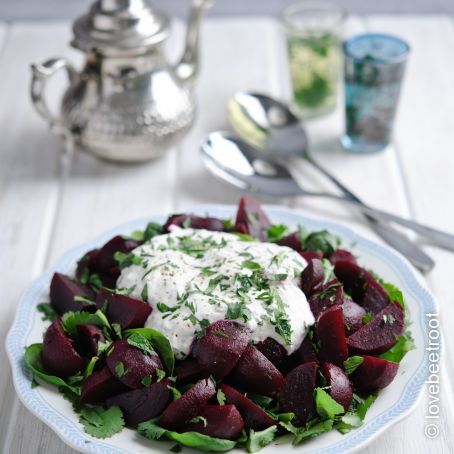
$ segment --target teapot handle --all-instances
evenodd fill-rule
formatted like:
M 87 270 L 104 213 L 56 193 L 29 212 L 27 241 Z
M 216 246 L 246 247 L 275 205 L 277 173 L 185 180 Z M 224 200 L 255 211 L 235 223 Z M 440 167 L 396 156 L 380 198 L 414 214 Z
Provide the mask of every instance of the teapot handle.
M 52 114 L 44 97 L 45 88 L 49 79 L 60 69 L 65 69 L 67 73 L 70 84 L 74 82 L 79 75 L 70 62 L 63 58 L 52 58 L 41 64 L 32 64 L 32 78 L 30 90 L 33 104 L 38 113 L 49 123 L 53 131 L 67 136 L 71 132 L 65 127 L 64 127 L 60 119 Z

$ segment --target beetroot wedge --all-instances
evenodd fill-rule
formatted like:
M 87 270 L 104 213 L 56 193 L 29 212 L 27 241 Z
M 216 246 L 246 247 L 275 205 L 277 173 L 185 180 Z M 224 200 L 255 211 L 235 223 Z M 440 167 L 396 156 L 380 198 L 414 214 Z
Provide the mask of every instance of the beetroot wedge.
M 125 329 L 143 327 L 148 317 L 152 311 L 152 307 L 148 304 L 140 300 L 124 295 L 114 293 L 102 288 L 98 293 L 96 301 L 96 304 L 99 309 L 106 307 L 105 312 L 108 319 L 111 323 L 118 323 L 123 330 Z
M 347 411 L 352 401 L 353 395 L 353 389 L 349 379 L 342 369 L 335 365 L 328 362 L 323 362 L 321 365 L 321 371 L 327 381 L 328 387 L 328 392 L 333 399 L 343 406 L 344 410 Z
M 284 378 L 277 368 L 256 348 L 248 345 L 237 364 L 233 370 L 231 376 L 234 381 L 245 390 L 268 396 L 272 396 L 278 394 L 284 385 Z
M 300 253 L 302 249 L 301 236 L 299 232 L 294 232 L 277 241 L 277 245 L 278 244 L 282 246 L 286 246 L 291 248 Z
M 95 294 L 91 288 L 79 282 L 75 281 L 64 275 L 56 272 L 53 276 L 50 287 L 50 297 L 51 303 L 55 310 L 60 314 L 70 311 L 78 311 L 90 309 L 90 306 L 95 307 L 80 300 L 76 297 L 81 297 L 88 300 L 94 300 Z
M 168 379 L 164 379 L 149 386 L 144 388 L 132 390 L 119 394 L 107 399 L 107 405 L 112 406 L 116 405 L 122 410 L 124 417 L 127 426 L 135 428 L 141 422 L 149 420 L 161 414 L 170 402 L 171 394 L 169 387 L 170 383 Z
M 264 340 L 265 341 L 258 342 L 255 346 L 258 350 L 280 370 L 283 368 L 287 358 L 287 350 L 278 342 L 274 339 L 269 337 Z
M 128 389 L 125 385 L 115 378 L 106 365 L 100 369 L 94 372 L 84 380 L 81 392 L 80 403 L 87 404 L 102 403 L 108 398 L 112 396 L 125 391 Z
M 371 392 L 379 389 L 383 389 L 391 383 L 395 377 L 400 364 L 371 356 L 363 356 L 364 360 L 362 364 L 356 369 L 350 377 L 356 389 L 365 392 Z
M 343 249 L 338 249 L 328 256 L 328 260 L 334 265 L 339 261 L 347 261 L 356 264 L 356 259 L 354 255 L 348 251 Z
M 97 326 L 89 324 L 79 324 L 76 326 L 78 338 L 78 347 L 82 354 L 89 358 L 97 355 L 99 342 L 104 342 L 105 339 L 102 330 Z
M 341 304 L 345 325 L 346 331 L 349 335 L 353 333 L 363 326 L 363 320 L 366 313 L 365 309 L 357 304 L 351 300 L 346 299 L 342 305 Z
M 287 370 L 291 370 L 297 366 L 307 362 L 318 362 L 317 354 L 311 341 L 309 337 L 310 336 L 306 336 L 299 348 L 292 353 L 288 358 L 287 363 Z
M 175 366 L 175 370 L 174 374 L 176 377 L 178 385 L 185 385 L 190 383 L 194 383 L 199 380 L 207 377 L 207 373 L 202 370 L 200 365 L 198 364 L 196 360 L 190 357 L 188 357 L 183 360 L 178 362 Z
M 308 298 L 312 295 L 317 287 L 321 285 L 324 279 L 324 269 L 322 261 L 318 259 L 312 259 L 308 264 L 306 268 L 302 271 L 301 276 L 301 288 L 303 292 L 306 296 Z
M 93 249 L 85 254 L 77 263 L 76 273 L 76 277 L 79 281 L 84 275 L 95 272 L 96 268 L 97 257 L 99 253 L 99 249 Z
M 56 319 L 48 328 L 44 336 L 41 354 L 43 364 L 47 371 L 51 374 L 62 378 L 66 378 L 75 374 L 83 370 L 85 366 L 85 361 L 75 349 L 73 345 L 73 340 L 66 336 L 61 323 L 60 319 Z
M 334 279 L 324 284 L 319 286 L 314 293 L 313 292 L 308 301 L 312 312 L 316 319 L 322 312 L 331 307 L 341 305 L 344 301 L 344 296 L 342 284 L 336 279 Z
M 398 337 L 402 335 L 404 330 L 404 315 L 402 307 L 396 302 L 387 306 L 381 311 L 368 323 L 347 338 L 347 344 L 350 352 L 354 354 L 360 354 L 377 355 L 386 351 L 396 344 Z
M 388 295 L 383 286 L 376 280 L 372 274 L 363 268 L 356 264 L 346 260 L 338 260 L 335 265 L 335 273 L 337 277 L 344 285 L 345 290 L 353 299 L 357 303 L 366 309 L 366 311 L 375 314 L 379 312 L 390 303 Z
M 276 425 L 276 422 L 260 407 L 245 396 L 230 386 L 225 383 L 221 384 L 221 389 L 225 395 L 227 404 L 234 404 L 240 413 L 244 421 L 245 428 L 249 428 L 258 431 L 263 430 L 273 425 Z
M 142 380 L 147 376 L 152 377 L 152 380 L 156 379 L 156 370 L 165 370 L 157 354 L 148 355 L 129 344 L 127 339 L 116 341 L 107 353 L 106 362 L 112 374 L 128 387 L 136 389 L 143 386 Z
M 244 426 L 243 420 L 235 405 L 207 405 L 202 410 L 199 416 L 203 418 L 201 421 L 185 424 L 184 431 L 188 432 L 191 431 L 196 432 L 213 437 L 224 439 L 235 440 L 240 436 Z
M 162 414 L 159 420 L 159 425 L 169 430 L 178 430 L 182 428 L 183 424 L 201 413 L 207 402 L 216 392 L 216 387 L 214 382 L 211 378 L 201 380 L 193 387 L 179 398 L 171 403 Z
M 285 377 L 285 384 L 282 393 L 282 403 L 283 407 L 286 412 L 293 412 L 295 415 L 294 423 L 297 425 L 303 425 L 315 415 L 315 410 L 314 391 L 316 383 L 317 363 L 311 362 L 296 367 Z
M 300 252 L 300 254 L 307 262 L 309 262 L 314 259 L 319 259 L 320 261 L 323 257 L 323 254 L 318 252 L 312 251 L 304 251 Z
M 267 232 L 269 227 L 272 225 L 268 217 L 261 207 L 260 203 L 255 199 L 249 196 L 245 196 L 240 198 L 234 230 L 238 232 L 248 234 L 263 241 L 267 240 L 268 236 Z
M 317 321 L 316 330 L 320 345 L 319 354 L 320 358 L 342 367 L 344 361 L 348 358 L 348 351 L 344 327 L 344 322 L 341 308 L 337 306 L 328 309 L 321 314 Z
M 203 217 L 191 215 L 180 214 L 176 214 L 169 217 L 164 225 L 164 229 L 168 232 L 171 225 L 182 227 L 189 227 L 195 229 L 203 229 L 211 231 L 224 231 L 224 223 L 219 219 L 211 217 Z
M 211 324 L 206 330 L 205 336 L 198 340 L 193 349 L 193 355 L 203 370 L 211 374 L 219 380 L 229 373 L 237 363 L 247 346 L 250 338 L 250 333 L 249 329 L 233 321 L 223 320 Z
M 116 252 L 127 253 L 138 247 L 140 243 L 134 240 L 122 237 L 123 236 L 116 236 L 108 241 L 99 251 L 97 258 L 97 268 L 102 275 L 118 276 L 119 272 L 114 256 Z

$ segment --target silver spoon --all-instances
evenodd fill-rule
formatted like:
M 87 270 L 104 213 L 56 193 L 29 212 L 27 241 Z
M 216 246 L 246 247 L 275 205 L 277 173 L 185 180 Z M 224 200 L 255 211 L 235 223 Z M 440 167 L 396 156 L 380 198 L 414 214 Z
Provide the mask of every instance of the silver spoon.
M 438 230 L 382 210 L 377 209 L 361 204 L 354 200 L 330 193 L 307 191 L 298 183 L 294 179 L 285 167 L 267 158 L 264 154 L 248 144 L 233 133 L 227 132 L 214 132 L 207 136 L 201 145 L 202 158 L 208 169 L 214 174 L 224 180 L 242 189 L 267 195 L 277 197 L 309 196 L 330 198 L 356 207 L 362 212 L 371 216 L 383 222 L 391 221 L 413 230 L 430 240 L 435 244 L 450 250 L 454 252 L 454 235 Z
M 245 140 L 252 145 L 269 153 L 272 158 L 281 158 L 283 166 L 290 163 L 288 158 L 296 157 L 303 158 L 324 175 L 340 189 L 346 197 L 359 203 L 364 204 L 359 198 L 316 161 L 312 157 L 309 152 L 306 134 L 299 120 L 289 109 L 286 105 L 266 95 L 247 92 L 238 92 L 229 100 L 229 119 L 234 130 Z M 369 215 L 364 214 L 365 218 L 372 229 L 389 244 L 408 258 L 411 263 L 424 272 L 428 272 L 434 267 L 435 263 L 421 248 L 388 223 L 381 222 Z

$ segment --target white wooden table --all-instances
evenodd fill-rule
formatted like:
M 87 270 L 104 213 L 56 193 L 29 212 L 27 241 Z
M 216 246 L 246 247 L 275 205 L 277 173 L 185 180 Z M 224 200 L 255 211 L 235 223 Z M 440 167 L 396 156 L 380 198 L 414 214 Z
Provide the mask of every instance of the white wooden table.
M 205 24 L 202 54 L 203 67 L 198 85 L 199 113 L 197 123 L 182 144 L 160 160 L 139 166 L 119 166 L 99 161 L 79 152 L 74 160 L 68 184 L 63 188 L 59 181 L 57 159 L 60 145 L 32 109 L 28 93 L 29 77 L 28 64 L 56 55 L 67 55 L 79 61 L 81 56 L 67 47 L 70 36 L 69 24 L 55 22 L 0 24 L 0 294 L 1 301 L 0 334 L 3 339 L 13 319 L 18 300 L 29 283 L 68 248 L 92 238 L 112 226 L 134 218 L 183 210 L 200 203 L 236 203 L 239 193 L 217 181 L 204 169 L 198 156 L 198 142 L 211 130 L 227 128 L 226 101 L 233 92 L 242 89 L 260 90 L 285 98 L 289 91 L 282 36 L 275 20 L 261 18 L 209 19 Z M 314 153 L 342 180 L 371 204 L 454 232 L 453 198 L 454 194 L 454 26 L 448 17 L 373 16 L 349 21 L 349 33 L 366 29 L 397 33 L 410 42 L 412 49 L 398 116 L 394 145 L 383 153 L 367 156 L 356 156 L 341 151 L 337 141 L 343 126 L 342 111 L 307 125 Z M 439 437 L 431 441 L 424 434 L 428 404 L 427 395 L 413 414 L 387 432 L 365 450 L 369 453 L 454 453 L 453 388 L 449 378 L 454 377 L 454 255 L 432 247 L 424 247 L 438 262 L 426 282 L 440 301 L 444 336 L 445 359 L 441 375 Z M 18 454 L 41 453 L 52 454 L 73 452 L 19 403 L 13 389 L 3 341 L 0 345 L 0 452 Z M 279 201 L 308 213 L 337 219 L 373 238 L 356 213 L 327 201 L 300 199 Z M 181 46 L 182 27 L 178 26 L 168 46 L 175 57 Z M 305 179 L 320 189 L 328 184 L 308 171 Z M 63 80 L 56 80 L 56 85 L 63 86 Z

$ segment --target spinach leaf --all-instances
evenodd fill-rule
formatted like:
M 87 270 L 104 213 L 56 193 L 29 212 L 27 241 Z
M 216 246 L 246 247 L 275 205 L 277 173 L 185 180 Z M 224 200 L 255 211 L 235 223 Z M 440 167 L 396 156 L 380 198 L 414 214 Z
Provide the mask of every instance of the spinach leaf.
M 246 444 L 246 448 L 248 453 L 254 453 L 258 451 L 265 446 L 269 444 L 274 440 L 277 430 L 277 426 L 272 426 L 264 430 L 256 432 L 251 428 L 249 434 Z
M 345 373 L 348 375 L 352 374 L 364 361 L 364 358 L 361 356 L 352 356 L 343 362 Z
M 315 388 L 315 398 L 316 408 L 317 412 L 322 419 L 328 419 L 333 420 L 335 416 L 344 413 L 344 408 L 329 395 L 324 389 L 320 388 Z
M 400 362 L 406 354 L 410 351 L 415 349 L 416 347 L 412 337 L 410 333 L 407 332 L 400 336 L 396 344 L 392 348 L 377 357 L 386 360 L 396 362 Z
M 62 323 L 65 330 L 70 336 L 77 339 L 78 335 L 76 326 L 79 324 L 90 324 L 102 327 L 110 328 L 110 325 L 106 317 L 102 311 L 98 310 L 94 313 L 90 313 L 85 311 L 69 312 L 65 313 L 62 317 Z
M 304 428 L 300 429 L 291 443 L 295 446 L 306 440 L 317 436 L 325 432 L 329 432 L 333 426 L 333 420 L 328 419 L 324 421 L 315 420 L 307 424 Z

